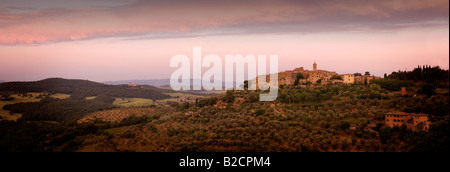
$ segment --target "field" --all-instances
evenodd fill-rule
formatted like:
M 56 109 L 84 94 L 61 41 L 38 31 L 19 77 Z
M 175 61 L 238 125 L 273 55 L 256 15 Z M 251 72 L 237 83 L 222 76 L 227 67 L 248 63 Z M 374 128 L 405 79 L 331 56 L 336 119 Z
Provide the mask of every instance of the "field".
M 92 100 L 96 98 L 96 96 L 90 96 L 92 97 L 87 97 L 84 99 L 88 100 Z
M 158 100 L 154 103 L 162 104 L 165 104 L 169 102 L 177 102 L 180 100 L 177 98 L 171 98 L 167 99 Z
M 154 104 L 153 100 L 140 98 L 116 98 L 113 104 L 113 105 L 118 106 L 128 107 L 132 107 L 147 106 L 152 105 Z
M 185 101 L 193 102 L 197 99 L 202 99 L 207 98 L 207 96 L 197 95 L 186 93 L 163 93 L 172 97 L 164 99 L 155 101 L 150 99 L 138 98 L 115 98 L 113 105 L 121 107 L 140 107 L 153 105 L 157 104 L 162 105 L 166 104 L 169 102 L 180 102 L 180 98 L 184 98 L 188 100 Z M 9 120 L 16 121 L 22 117 L 22 114 L 17 113 L 11 115 L 9 111 L 3 110 L 3 106 L 10 104 L 22 103 L 33 102 L 37 102 L 41 101 L 44 97 L 44 93 L 28 93 L 25 97 L 23 94 L 17 95 L 11 95 L 11 97 L 15 99 L 11 101 L 0 101 L 0 116 L 1 116 L 0 120 Z M 57 93 L 47 96 L 49 97 L 62 100 L 70 98 L 71 95 L 59 93 Z M 120 114 L 118 117 L 113 117 L 111 121 L 114 121 L 123 119 Z M 92 96 L 84 98 L 87 100 L 92 100 L 96 98 L 96 96 Z M 128 113 L 125 117 L 129 115 Z M 103 112 L 99 112 L 100 114 Z
M 179 91 L 179 92 L 188 94 L 191 93 L 195 92 L 195 94 L 200 94 L 200 95 L 204 94 L 205 95 L 209 95 L 213 94 L 218 95 L 226 93 L 226 90 L 220 90 L 204 91 L 205 90 L 201 91 L 181 91 L 183 90 Z M 162 86 L 158 87 L 158 88 L 166 90 L 171 90 L 172 92 L 172 88 L 169 86 Z
M 180 93 L 163 93 L 172 97 L 179 98 L 177 97 L 182 97 L 194 99 L 199 98 L 199 99 L 204 98 L 206 98 L 206 96 L 196 95 L 187 93 L 183 93 L 179 92 Z
M 13 114 L 11 115 L 9 111 L 3 110 L 3 106 L 10 104 L 22 103 L 31 102 L 38 102 L 42 99 L 40 98 L 35 98 L 42 94 L 43 93 L 27 93 L 28 96 L 18 95 L 11 95 L 12 99 L 13 98 L 15 99 L 11 101 L 0 101 L 0 114 L 1 118 L 0 120 L 9 120 L 16 121 L 22 117 L 22 114 Z
M 435 90 L 436 93 L 441 94 L 448 94 L 449 93 L 449 89 L 448 89 L 439 88 Z
M 97 112 L 90 114 L 83 118 L 78 121 L 78 123 L 82 123 L 86 122 L 93 121 L 96 119 L 109 122 L 117 122 L 122 120 L 127 117 L 132 116 L 130 115 L 141 116 L 147 114 L 153 113 L 155 111 L 151 108 L 127 108 L 125 109 L 121 109 L 109 110 Z
M 70 98 L 71 95 L 65 94 L 58 93 L 48 96 L 49 97 L 57 99 L 66 99 Z
M 176 93 L 163 93 L 170 96 L 173 98 L 161 99 L 163 100 L 158 100 L 154 103 L 161 104 L 167 104 L 169 102 L 180 102 L 181 99 L 179 98 L 183 98 L 186 99 L 187 102 L 195 102 L 195 99 L 203 99 L 211 97 L 212 96 L 200 95 L 191 94 L 187 93 L 180 92 Z

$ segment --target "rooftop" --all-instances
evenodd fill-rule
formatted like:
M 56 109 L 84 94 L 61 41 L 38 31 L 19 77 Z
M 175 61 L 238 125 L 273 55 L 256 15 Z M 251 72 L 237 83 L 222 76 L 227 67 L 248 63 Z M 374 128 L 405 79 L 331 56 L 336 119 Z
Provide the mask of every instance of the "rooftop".
M 408 113 L 399 111 L 395 111 L 393 112 L 389 112 L 385 114 L 388 115 L 392 115 L 407 116 L 430 116 L 426 114 L 424 114 Z

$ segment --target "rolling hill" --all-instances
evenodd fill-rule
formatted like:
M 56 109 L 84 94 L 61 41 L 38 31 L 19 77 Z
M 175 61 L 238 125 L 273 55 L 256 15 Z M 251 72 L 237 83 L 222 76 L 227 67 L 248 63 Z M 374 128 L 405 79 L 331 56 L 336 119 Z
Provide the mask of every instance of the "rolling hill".
M 39 81 L 29 82 L 9 82 L 0 84 L 0 92 L 14 92 L 19 93 L 36 92 L 40 92 L 59 93 L 70 94 L 74 98 L 82 98 L 101 95 L 113 97 L 138 98 L 143 98 L 155 100 L 167 98 L 171 97 L 162 93 L 167 92 L 172 92 L 169 90 L 165 90 L 161 89 L 151 86 L 133 87 L 129 87 L 125 85 L 108 85 L 100 83 L 90 81 L 86 80 L 80 80 L 57 78 L 50 78 Z
M 130 83 L 130 82 L 134 84 L 143 85 L 149 85 L 157 87 L 168 85 L 170 85 L 170 79 L 155 79 L 151 80 L 129 80 L 111 81 L 103 82 L 104 84 L 113 85 L 122 85 Z
M 141 85 L 148 85 L 156 87 L 166 88 L 170 87 L 170 79 L 154 79 L 152 80 L 125 80 L 113 81 L 109 81 L 103 82 L 104 84 L 111 85 L 125 85 L 131 83 Z M 223 89 L 225 89 L 225 85 L 233 85 L 237 84 L 234 82 L 230 82 L 220 81 L 218 82 L 222 82 Z M 192 79 L 191 78 L 190 83 L 199 82 L 201 83 L 203 81 L 199 79 Z M 191 88 L 195 85 L 191 84 Z M 192 92 L 196 92 L 198 91 L 194 91 Z

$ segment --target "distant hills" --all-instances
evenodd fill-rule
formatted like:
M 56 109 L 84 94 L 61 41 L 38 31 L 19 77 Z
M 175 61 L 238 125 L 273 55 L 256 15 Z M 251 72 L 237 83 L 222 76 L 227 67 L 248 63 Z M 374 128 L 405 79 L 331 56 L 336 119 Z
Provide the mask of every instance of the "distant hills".
M 162 93 L 167 92 L 171 92 L 170 90 L 160 89 L 152 86 L 130 87 L 126 85 L 108 85 L 101 83 L 94 82 L 86 80 L 67 79 L 59 78 L 50 78 L 45 80 L 30 82 L 8 82 L 0 84 L 0 92 L 16 92 L 20 93 L 29 92 L 42 92 L 59 93 L 70 94 L 74 98 L 83 98 L 91 96 L 96 96 L 100 95 L 112 97 L 127 98 L 144 98 L 156 100 L 159 99 L 170 98 L 170 96 Z
M 0 83 L 3 83 L 7 81 L 1 80 L 0 79 Z
M 129 80 L 111 81 L 103 82 L 104 84 L 113 85 L 123 85 L 131 83 L 133 84 L 144 85 L 148 85 L 158 87 L 165 87 L 170 86 L 170 79 L 152 79 L 150 80 Z M 191 79 L 191 83 L 193 83 L 195 81 L 202 81 L 199 79 Z M 234 82 L 230 82 L 227 84 L 235 84 Z M 225 86 L 225 83 L 227 82 L 222 82 L 222 85 Z M 191 86 L 192 88 L 192 85 Z
M 103 82 L 104 84 L 113 85 L 118 85 L 129 84 L 130 82 L 134 84 L 143 85 L 149 85 L 157 87 L 170 85 L 170 79 L 154 79 L 152 80 L 129 80 L 111 81 Z

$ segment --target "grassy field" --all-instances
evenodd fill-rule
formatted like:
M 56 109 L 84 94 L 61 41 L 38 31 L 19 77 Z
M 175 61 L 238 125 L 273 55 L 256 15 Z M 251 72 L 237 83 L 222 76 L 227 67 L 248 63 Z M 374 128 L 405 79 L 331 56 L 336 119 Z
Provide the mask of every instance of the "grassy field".
M 149 99 L 137 98 L 116 98 L 113 104 L 113 105 L 127 107 L 134 107 L 147 106 L 157 104 L 165 104 L 168 102 L 179 102 L 179 98 L 183 97 L 191 100 L 208 98 L 208 96 L 196 95 L 187 93 L 183 93 L 179 92 L 180 93 L 163 93 L 170 96 L 173 98 L 169 98 L 155 101 Z
M 88 100 L 92 100 L 96 98 L 96 96 L 91 96 L 93 97 L 87 97 L 84 99 Z
M 215 90 L 213 91 L 199 91 L 195 93 L 198 94 L 203 94 L 207 95 L 212 94 L 217 94 L 217 95 L 221 94 L 225 94 L 226 92 L 226 90 Z M 157 88 L 168 90 L 174 90 L 169 86 L 162 86 L 160 87 Z M 184 91 L 180 90 L 182 91 L 178 91 L 184 93 L 189 94 L 189 91 Z
M 177 98 L 169 98 L 167 99 L 158 100 L 154 103 L 161 104 L 165 104 L 169 102 L 177 102 L 180 100 Z
M 196 95 L 187 93 L 183 93 L 179 92 L 177 93 L 163 93 L 165 94 L 175 98 L 182 97 L 195 99 L 196 98 L 202 99 L 200 98 L 206 98 L 207 96 Z
M 154 104 L 153 100 L 140 98 L 116 98 L 114 102 L 113 101 L 113 105 L 127 107 L 132 107 L 147 106 L 152 105 Z
M 3 110 L 3 106 L 10 104 L 22 103 L 31 102 L 38 102 L 42 99 L 40 98 L 35 98 L 42 94 L 43 93 L 29 93 L 27 94 L 32 96 L 23 97 L 22 95 L 10 95 L 15 99 L 11 101 L 0 101 L 0 114 L 1 118 L 0 120 L 11 120 L 16 121 L 22 117 L 22 114 L 13 114 L 11 115 L 9 111 Z
M 107 132 L 115 136 L 118 136 L 122 135 L 128 131 L 130 131 L 131 130 L 133 126 L 125 126 L 123 127 L 113 128 L 105 130 L 105 132 Z
M 188 93 L 179 92 L 177 93 L 163 93 L 170 96 L 173 98 L 161 99 L 163 100 L 158 100 L 154 103 L 161 104 L 165 104 L 169 102 L 179 102 L 181 97 L 183 97 L 190 100 L 187 101 L 192 102 L 196 100 L 194 99 L 204 99 L 209 97 L 211 96 L 206 96 L 190 94 Z
M 122 108 L 124 109 L 120 109 L 101 111 L 90 114 L 83 118 L 78 121 L 80 123 L 88 122 L 97 119 L 104 121 L 111 122 L 117 122 L 123 120 L 123 119 L 132 115 L 140 116 L 153 113 L 155 111 L 151 108 Z
M 71 95 L 65 94 L 58 93 L 54 94 L 49 96 L 49 97 L 57 99 L 66 99 L 70 98 Z
M 195 94 L 184 93 L 178 92 L 180 93 L 164 93 L 167 95 L 171 96 L 172 98 L 165 99 L 154 101 L 150 99 L 136 98 L 116 98 L 112 105 L 127 107 L 135 107 L 148 106 L 156 104 L 165 104 L 168 102 L 178 102 L 181 97 L 189 99 L 201 99 L 206 98 L 209 96 L 193 95 Z M 15 99 L 11 101 L 0 101 L 0 112 L 1 120 L 12 120 L 16 121 L 18 119 L 22 117 L 22 114 L 13 114 L 11 115 L 9 111 L 3 110 L 3 106 L 9 104 L 13 104 L 25 102 L 38 102 L 43 98 L 36 98 L 44 94 L 42 93 L 28 93 L 28 96 L 18 95 L 10 95 Z M 71 96 L 67 94 L 58 93 L 48 96 L 56 99 L 67 99 Z M 90 97 L 86 97 L 86 100 L 91 100 L 97 98 L 94 96 Z
M 439 88 L 435 90 L 436 93 L 441 94 L 448 94 L 449 93 L 449 89 L 448 89 Z

